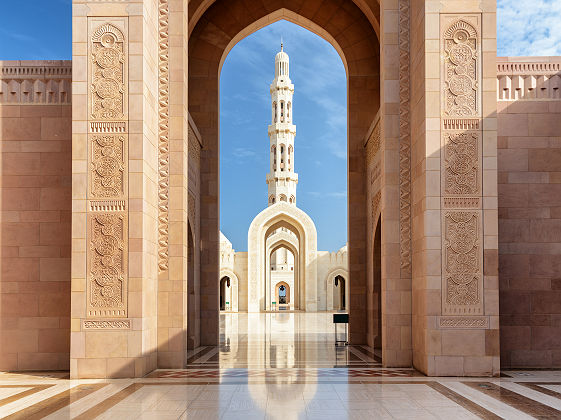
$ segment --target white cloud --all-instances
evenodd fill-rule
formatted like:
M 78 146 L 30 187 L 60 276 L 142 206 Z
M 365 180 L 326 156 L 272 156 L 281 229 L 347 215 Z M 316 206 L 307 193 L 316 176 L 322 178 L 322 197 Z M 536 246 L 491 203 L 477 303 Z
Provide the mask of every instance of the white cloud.
M 497 7 L 498 26 L 497 31 L 497 47 L 499 56 L 546 56 L 561 55 L 561 32 L 560 28 L 561 16 L 561 0 L 498 0 Z
M 346 199 L 347 195 L 347 192 L 345 191 L 322 192 L 317 191 L 308 191 L 307 194 L 315 198 L 329 198 L 342 199 Z
M 246 148 L 240 147 L 233 149 L 233 154 L 235 157 L 242 158 L 251 158 L 256 156 L 256 152 L 253 150 Z

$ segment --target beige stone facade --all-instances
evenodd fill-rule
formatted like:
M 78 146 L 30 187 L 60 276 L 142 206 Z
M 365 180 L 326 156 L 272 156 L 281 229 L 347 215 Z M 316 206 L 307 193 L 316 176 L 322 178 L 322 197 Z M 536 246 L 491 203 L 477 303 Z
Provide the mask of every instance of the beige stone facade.
M 0 84 L 1 164 L 1 310 L 2 370 L 69 369 L 72 378 L 141 376 L 158 367 L 183 367 L 188 348 L 218 344 L 220 240 L 219 233 L 219 72 L 226 55 L 237 41 L 274 21 L 285 19 L 311 30 L 331 42 L 342 57 L 348 76 L 348 246 L 350 342 L 381 348 L 384 367 L 413 366 L 427 375 L 498 375 L 502 366 L 560 367 L 559 342 L 559 207 L 559 59 L 553 58 L 496 59 L 496 1 L 455 0 L 300 0 L 275 2 L 231 0 L 141 0 L 119 1 L 73 0 L 72 84 L 68 62 L 3 62 Z

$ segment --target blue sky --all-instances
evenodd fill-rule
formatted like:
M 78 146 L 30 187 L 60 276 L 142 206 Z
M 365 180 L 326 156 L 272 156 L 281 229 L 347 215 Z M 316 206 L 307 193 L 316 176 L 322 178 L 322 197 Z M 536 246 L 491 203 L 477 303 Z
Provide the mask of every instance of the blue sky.
M 270 122 L 270 106 L 269 85 L 273 77 L 274 54 L 278 51 L 280 38 L 284 37 L 285 49 L 291 60 L 291 77 L 295 85 L 294 106 L 294 122 L 297 127 L 295 146 L 295 165 L 300 178 L 297 195 L 298 206 L 312 216 L 318 230 L 318 248 L 324 250 L 336 250 L 346 242 L 346 99 L 345 73 L 341 60 L 333 48 L 319 37 L 295 25 L 282 21 L 264 28 L 241 41 L 232 49 L 223 66 L 221 80 L 221 228 L 238 251 L 247 250 L 247 230 L 253 217 L 267 205 L 265 175 L 268 170 L 268 147 L 267 126 Z M 71 0 L 4 0 L 2 6 L 4 19 L 0 28 L 0 60 L 20 60 L 71 59 Z M 539 55 L 561 55 L 561 0 L 498 0 L 498 56 Z

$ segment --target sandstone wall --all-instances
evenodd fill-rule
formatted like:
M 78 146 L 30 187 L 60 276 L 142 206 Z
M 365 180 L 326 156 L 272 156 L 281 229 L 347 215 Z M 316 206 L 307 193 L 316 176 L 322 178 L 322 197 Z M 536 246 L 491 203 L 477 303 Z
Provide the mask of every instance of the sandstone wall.
M 561 367 L 561 101 L 559 97 L 561 60 L 545 57 L 499 59 L 498 144 L 499 244 L 501 367 Z
M 1 334 L 0 370 L 40 370 L 69 369 L 70 337 L 70 290 L 71 146 L 70 62 L 0 62 L 0 267 L 0 306 Z

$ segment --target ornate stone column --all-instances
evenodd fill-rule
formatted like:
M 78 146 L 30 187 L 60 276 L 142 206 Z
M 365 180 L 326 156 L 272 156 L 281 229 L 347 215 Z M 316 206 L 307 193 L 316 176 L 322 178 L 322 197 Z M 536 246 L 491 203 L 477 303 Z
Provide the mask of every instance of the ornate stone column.
M 413 363 L 415 367 L 429 375 L 497 375 L 499 370 L 497 231 L 496 100 L 496 2 L 491 0 L 478 2 L 458 1 L 427 1 L 412 2 L 411 30 L 412 140 L 412 276 Z
M 142 376 L 156 367 L 157 213 L 157 103 L 152 93 L 157 91 L 157 74 L 153 71 L 157 58 L 157 9 L 152 1 L 132 1 L 121 3 L 75 0 L 73 6 L 73 167 L 71 355 L 71 378 L 99 377 L 127 377 Z

